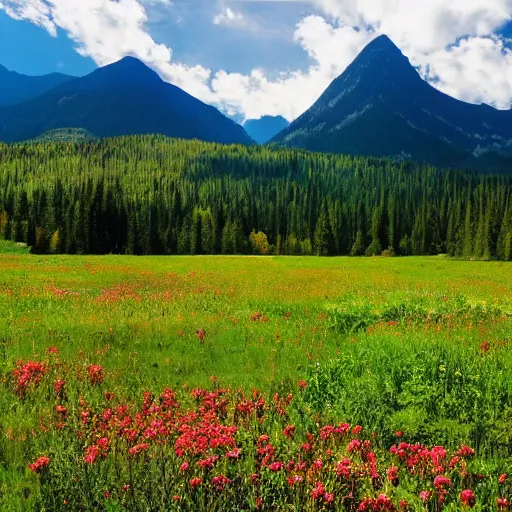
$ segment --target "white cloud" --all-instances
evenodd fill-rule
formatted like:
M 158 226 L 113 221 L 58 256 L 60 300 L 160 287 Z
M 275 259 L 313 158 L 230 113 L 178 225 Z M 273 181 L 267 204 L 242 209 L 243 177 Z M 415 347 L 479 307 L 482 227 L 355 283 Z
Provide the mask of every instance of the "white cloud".
M 512 57 L 503 40 L 494 35 L 495 31 L 512 17 L 512 0 L 309 0 L 310 4 L 321 9 L 325 17 L 314 15 L 304 17 L 296 27 L 294 39 L 310 57 L 311 63 L 309 69 L 284 72 L 271 79 L 259 68 L 248 74 L 214 72 L 200 65 L 186 66 L 173 60 L 171 49 L 153 39 L 146 29 L 147 15 L 144 6 L 158 2 L 172 4 L 166 0 L 0 0 L 0 8 L 13 18 L 30 20 L 55 36 L 57 28 L 64 30 L 75 43 L 78 52 L 91 57 L 99 65 L 105 65 L 128 55 L 138 57 L 156 70 L 165 79 L 185 89 L 189 93 L 230 113 L 241 113 L 248 118 L 256 118 L 264 114 L 283 115 L 289 119 L 295 118 L 312 104 L 335 77 L 339 75 L 365 45 L 378 34 L 386 33 L 439 89 L 466 101 L 490 103 L 506 109 L 512 100 Z M 213 20 L 216 24 L 245 23 L 243 15 L 225 7 Z
M 242 13 L 233 11 L 230 7 L 227 7 L 222 10 L 222 12 L 216 15 L 213 19 L 213 23 L 216 25 L 235 25 L 242 26 L 246 24 L 245 19 Z

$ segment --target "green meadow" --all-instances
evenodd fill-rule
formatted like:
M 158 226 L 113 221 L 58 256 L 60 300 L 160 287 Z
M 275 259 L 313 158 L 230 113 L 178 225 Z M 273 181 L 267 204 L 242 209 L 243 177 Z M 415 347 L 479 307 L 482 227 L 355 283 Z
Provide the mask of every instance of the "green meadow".
M 79 256 L 43 256 L 23 254 L 21 250 L 0 254 L 0 408 L 0 509 L 5 510 L 318 510 L 323 509 L 358 510 L 365 497 L 387 493 L 396 504 L 407 501 L 407 510 L 440 510 L 432 474 L 414 475 L 409 468 L 396 489 L 385 484 L 390 448 L 397 440 L 397 431 L 404 442 L 455 451 L 464 443 L 476 452 L 465 472 L 446 467 L 453 484 L 445 500 L 445 510 L 461 510 L 460 493 L 466 486 L 475 492 L 477 510 L 496 510 L 497 498 L 510 498 L 508 485 L 497 482 L 512 464 L 512 268 L 510 263 L 453 260 L 445 257 L 359 258 L 183 256 L 177 257 Z M 139 404 L 145 391 L 156 396 L 166 388 L 175 390 L 185 411 L 195 406 L 189 391 L 202 388 L 226 396 L 226 416 L 241 429 L 236 411 L 245 392 L 249 397 L 255 388 L 279 413 L 262 415 L 255 431 L 279 432 L 291 421 L 302 434 L 330 423 L 360 425 L 382 458 L 382 487 L 360 484 L 356 500 L 342 501 L 343 489 L 326 475 L 334 497 L 321 502 L 313 496 L 319 479 L 306 478 L 312 490 L 286 497 L 274 475 L 249 500 L 250 464 L 259 464 L 256 454 L 247 457 L 236 478 L 224 471 L 233 486 L 212 484 L 199 497 L 186 487 L 169 440 L 170 460 L 162 481 L 172 482 L 174 500 L 161 501 L 147 490 L 156 480 L 147 471 L 162 471 L 156 455 L 126 466 L 115 460 L 114 449 L 96 455 L 94 472 L 83 457 L 98 438 L 101 421 L 84 422 L 83 411 L 99 419 L 109 392 L 121 404 Z M 275 398 L 293 395 L 286 414 L 281 416 Z M 40 456 L 52 460 L 44 471 L 27 468 Z M 433 497 L 425 502 L 418 492 L 432 488 Z M 65 394 L 54 389 L 58 380 L 66 381 Z M 141 482 L 136 493 L 133 474 L 138 470 Z M 101 378 L 94 377 L 92 368 L 101 367 Z

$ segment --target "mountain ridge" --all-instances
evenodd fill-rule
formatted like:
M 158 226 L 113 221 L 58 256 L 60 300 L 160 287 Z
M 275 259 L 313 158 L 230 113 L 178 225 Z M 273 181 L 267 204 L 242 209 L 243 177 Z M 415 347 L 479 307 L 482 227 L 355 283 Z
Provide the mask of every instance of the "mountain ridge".
M 53 73 L 37 76 L 31 76 L 9 70 L 8 68 L 0 64 L 0 106 L 7 106 L 19 104 L 34 98 L 69 80 L 73 80 L 75 77 L 59 73 Z
M 163 81 L 156 73 L 136 58 L 126 57 L 119 61 L 95 70 L 86 76 L 67 81 L 30 100 L 18 105 L 0 107 L 0 140 L 11 142 L 33 139 L 50 130 L 65 128 L 82 128 L 100 137 L 107 137 L 133 134 L 156 133 L 178 138 L 197 139 L 214 142 L 250 144 L 254 143 L 241 126 L 226 117 L 212 106 L 203 103 L 178 87 Z
M 469 104 L 448 96 L 424 81 L 400 50 L 387 36 L 380 36 L 369 43 L 341 75 L 334 79 L 317 101 L 286 129 L 272 139 L 273 143 L 316 151 L 390 157 L 402 154 L 409 155 L 414 159 L 444 166 L 474 166 L 482 155 L 496 153 L 512 157 L 512 110 L 496 110 L 490 106 Z

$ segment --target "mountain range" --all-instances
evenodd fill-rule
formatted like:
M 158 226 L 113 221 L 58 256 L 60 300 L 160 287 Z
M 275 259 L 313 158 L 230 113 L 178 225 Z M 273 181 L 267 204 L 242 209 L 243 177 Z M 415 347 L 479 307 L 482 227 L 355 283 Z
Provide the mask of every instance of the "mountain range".
M 54 73 L 42 76 L 28 76 L 12 71 L 0 65 L 0 106 L 15 105 L 32 99 L 44 93 L 61 84 L 74 78 L 70 76 L 58 73 Z
M 0 107 L 0 141 L 13 142 L 36 138 L 47 131 L 62 128 L 81 128 L 98 137 L 107 137 L 134 134 L 157 133 L 177 138 L 198 139 L 211 142 L 251 144 L 252 140 L 241 126 L 226 117 L 213 107 L 198 100 L 181 89 L 164 81 L 152 70 L 135 58 L 127 57 L 118 62 L 98 69 L 85 77 L 66 80 L 36 97 L 19 104 Z
M 30 77 L 10 71 L 0 65 L 0 141 L 50 140 L 56 133 L 59 140 L 114 136 L 133 134 L 157 133 L 173 137 L 225 143 L 252 144 L 258 142 L 322 152 L 354 154 L 417 160 L 445 167 L 473 167 L 485 170 L 510 170 L 512 166 L 512 110 L 498 110 L 487 105 L 474 105 L 457 100 L 437 90 L 422 78 L 396 45 L 385 35 L 373 40 L 341 75 L 333 81 L 312 107 L 290 124 L 281 116 L 246 121 L 242 127 L 211 106 L 207 105 L 175 86 L 163 81 L 157 74 L 137 59 L 130 57 L 96 70 L 85 77 L 77 78 L 57 73 L 40 77 Z M 73 130 L 63 134 L 62 129 Z

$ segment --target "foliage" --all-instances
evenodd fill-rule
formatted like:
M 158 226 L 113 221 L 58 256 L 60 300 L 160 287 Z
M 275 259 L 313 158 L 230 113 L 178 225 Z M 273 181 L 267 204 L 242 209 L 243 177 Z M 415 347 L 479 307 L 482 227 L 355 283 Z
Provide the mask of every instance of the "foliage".
M 37 253 L 196 254 L 237 254 L 253 252 L 251 232 L 265 234 L 271 253 L 296 255 L 381 255 L 384 248 L 393 248 L 398 255 L 423 255 L 445 253 L 456 257 L 508 260 L 512 259 L 512 177 L 504 175 L 492 176 L 460 171 L 443 171 L 409 162 L 394 162 L 382 159 L 319 154 L 290 150 L 273 150 L 265 147 L 225 146 L 194 141 L 174 140 L 159 136 L 137 136 L 93 142 L 0 146 L 0 237 L 29 244 Z M 52 239 L 58 231 L 58 245 Z

